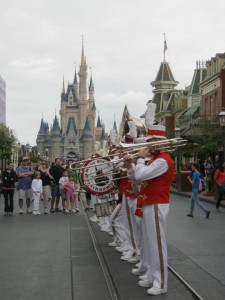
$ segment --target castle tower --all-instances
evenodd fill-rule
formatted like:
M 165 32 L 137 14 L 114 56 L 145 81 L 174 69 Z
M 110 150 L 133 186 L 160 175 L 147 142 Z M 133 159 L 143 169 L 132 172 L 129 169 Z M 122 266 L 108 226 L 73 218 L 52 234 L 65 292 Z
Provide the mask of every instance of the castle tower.
M 74 77 L 72 83 L 68 83 L 66 88 L 63 77 L 60 107 L 60 122 L 56 116 L 55 117 L 51 131 L 45 127 L 43 119 L 41 124 L 37 139 L 38 146 L 41 150 L 41 157 L 45 152 L 45 148 L 48 148 L 49 157 L 53 160 L 57 157 L 65 159 L 77 159 L 81 157 L 91 157 L 94 151 L 95 139 L 95 126 L 96 110 L 94 94 L 94 87 L 92 75 L 91 74 L 89 86 L 87 88 L 87 66 L 84 51 L 84 45 L 82 40 L 81 60 L 78 75 L 75 67 Z
M 95 133 L 95 137 L 96 141 L 100 142 L 102 133 L 103 126 L 100 119 L 100 117 L 98 114 L 97 125 L 96 123 Z
M 75 94 L 78 98 L 79 92 L 79 84 L 78 83 L 76 70 L 75 68 L 74 81 L 73 81 L 75 92 Z
M 51 144 L 49 141 L 48 150 L 48 155 L 51 161 L 54 161 L 55 158 L 63 156 L 62 155 L 61 137 L 61 131 L 59 123 L 59 121 L 56 114 L 53 123 L 53 125 L 51 131 Z
M 79 128 L 84 128 L 86 119 L 88 106 L 87 97 L 87 68 L 86 59 L 84 53 L 84 45 L 82 40 L 82 51 L 81 58 L 80 69 L 78 74 L 79 78 L 79 98 L 78 102 L 80 119 Z
M 37 137 L 36 141 L 37 143 L 37 152 L 40 153 L 44 153 L 44 151 L 45 145 L 44 145 L 46 138 L 45 128 L 45 124 L 43 118 L 44 117 L 42 117 L 40 126 Z
M 92 78 L 92 74 L 91 74 L 89 86 L 88 90 L 89 92 L 89 97 L 88 101 L 87 108 L 89 119 L 90 125 L 93 130 L 92 134 L 95 135 L 94 129 L 95 127 L 96 109 L 95 105 L 94 92 L 94 86 Z
M 92 134 L 92 129 L 91 129 L 88 117 L 87 115 L 83 133 L 81 139 L 83 143 L 83 158 L 86 159 L 91 157 L 94 151 L 94 138 Z

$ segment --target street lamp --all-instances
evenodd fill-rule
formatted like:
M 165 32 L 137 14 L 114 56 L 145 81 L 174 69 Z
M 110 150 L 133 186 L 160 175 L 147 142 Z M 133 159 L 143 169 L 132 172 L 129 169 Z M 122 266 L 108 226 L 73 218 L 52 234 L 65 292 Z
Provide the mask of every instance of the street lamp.
M 177 158 L 176 156 L 177 160 L 177 172 L 180 171 L 180 154 L 181 154 L 178 146 L 177 153 Z M 180 129 L 181 128 L 177 127 L 175 129 L 175 138 L 180 138 Z
M 222 143 L 223 151 L 223 155 L 222 158 L 224 163 L 225 161 L 225 108 L 222 108 L 222 110 L 219 114 L 219 122 L 222 129 Z
M 48 157 L 48 147 L 47 149 L 46 147 L 45 152 L 46 157 Z

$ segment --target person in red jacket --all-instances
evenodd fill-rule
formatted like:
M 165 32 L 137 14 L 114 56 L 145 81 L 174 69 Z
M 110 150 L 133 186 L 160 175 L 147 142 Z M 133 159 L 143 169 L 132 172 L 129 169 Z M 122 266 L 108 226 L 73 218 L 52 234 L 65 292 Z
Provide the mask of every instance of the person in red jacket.
M 136 167 L 132 163 L 130 156 L 125 156 L 125 161 L 130 177 L 133 177 L 133 182 L 137 185 L 141 183 L 138 199 L 138 204 L 142 205 L 143 215 L 143 220 L 146 232 L 146 241 L 145 246 L 148 253 L 149 265 L 147 273 L 147 278 L 138 282 L 139 285 L 143 287 L 149 287 L 147 293 L 151 295 L 158 295 L 167 292 L 168 271 L 167 268 L 167 245 L 165 233 L 166 231 L 166 224 L 169 211 L 169 192 L 174 168 L 172 160 L 168 152 L 162 150 L 153 152 L 151 163 L 146 165 L 146 158 L 149 154 L 150 148 L 144 148 L 138 151 L 138 157 Z M 151 141 L 156 141 L 160 138 L 165 138 L 165 127 L 161 125 L 152 125 L 152 129 L 148 127 L 148 138 L 152 137 Z
M 223 162 L 222 166 L 219 166 L 216 171 L 214 176 L 214 180 L 217 182 L 218 186 L 218 196 L 216 204 L 216 207 L 217 211 L 220 211 L 219 207 L 225 193 L 225 162 Z

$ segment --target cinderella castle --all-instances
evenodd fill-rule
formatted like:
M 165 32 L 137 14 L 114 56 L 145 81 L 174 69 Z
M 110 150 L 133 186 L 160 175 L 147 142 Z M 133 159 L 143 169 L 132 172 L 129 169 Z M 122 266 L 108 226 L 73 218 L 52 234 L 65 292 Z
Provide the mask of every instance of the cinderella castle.
M 96 113 L 96 108 L 94 94 L 94 86 L 91 74 L 89 84 L 87 87 L 87 66 L 83 42 L 80 67 L 77 78 L 77 73 L 75 69 L 74 79 L 72 83 L 68 83 L 67 89 L 65 89 L 64 78 L 61 96 L 60 111 L 60 122 L 56 115 L 55 116 L 52 126 L 49 127 L 48 123 L 42 118 L 39 131 L 36 139 L 38 152 L 41 157 L 48 156 L 51 161 L 58 157 L 63 159 L 64 161 L 70 159 L 77 160 L 81 158 L 90 158 L 93 153 L 98 150 L 96 147 L 100 149 L 102 146 L 106 138 L 105 130 L 99 116 L 98 117 L 96 126 L 95 127 Z

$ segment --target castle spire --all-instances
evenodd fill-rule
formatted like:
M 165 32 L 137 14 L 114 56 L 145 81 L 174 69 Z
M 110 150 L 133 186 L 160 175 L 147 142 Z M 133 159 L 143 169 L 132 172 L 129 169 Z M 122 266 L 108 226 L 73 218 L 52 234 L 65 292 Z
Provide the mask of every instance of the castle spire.
M 77 78 L 76 67 L 75 70 L 74 79 L 73 83 L 76 84 L 78 83 Z
M 89 91 L 92 91 L 90 90 L 94 91 L 94 86 L 92 76 L 92 72 L 91 74 L 89 86 Z
M 80 101 L 86 101 L 87 99 L 87 68 L 86 59 L 84 53 L 84 48 L 83 35 L 82 38 L 82 50 L 81 59 L 80 70 L 78 74 L 79 78 L 79 97 Z
M 81 62 L 81 66 L 82 66 L 86 65 L 86 59 L 84 53 L 84 43 L 83 34 L 82 36 L 82 47 Z
M 100 118 L 99 111 L 98 113 L 97 126 L 95 127 L 99 128 L 103 127 L 102 126 Z
M 65 89 L 64 78 L 64 74 L 63 77 L 63 81 L 62 94 L 65 94 Z

